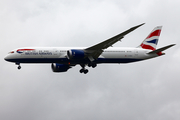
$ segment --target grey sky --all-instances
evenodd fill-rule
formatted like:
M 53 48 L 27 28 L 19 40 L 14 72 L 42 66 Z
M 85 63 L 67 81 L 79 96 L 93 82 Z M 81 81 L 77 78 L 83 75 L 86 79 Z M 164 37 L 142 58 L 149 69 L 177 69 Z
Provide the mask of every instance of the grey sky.
M 1 56 L 0 63 L 1 64 L 0 71 L 0 120 L 47 120 L 52 119 L 57 120 L 61 119 L 72 120 L 90 120 L 94 119 L 101 120 L 131 119 L 136 120 L 150 120 L 154 119 L 163 120 L 167 120 L 171 119 L 180 120 L 180 79 L 179 75 L 180 67 L 180 51 L 179 44 L 180 26 L 179 22 L 180 18 L 180 1 L 176 0 L 125 0 L 91 0 L 87 1 L 79 0 L 75 1 L 71 0 L 33 0 L 29 1 L 17 0 L 1 0 L 0 9 L 0 52 Z M 19 71 L 15 65 L 4 61 L 5 55 L 11 50 L 19 47 L 32 46 L 53 46 L 57 47 L 70 46 L 90 46 L 107 39 L 129 28 L 145 22 L 146 24 L 126 36 L 122 41 L 115 44 L 116 47 L 135 47 L 139 45 L 155 26 L 162 25 L 163 27 L 159 42 L 157 47 L 162 47 L 173 43 L 178 44 L 166 51 L 166 55 L 161 57 L 136 63 L 115 65 L 100 65 L 95 69 L 89 68 L 90 72 L 86 75 L 79 73 L 80 66 L 77 66 L 65 73 L 56 74 L 51 71 L 50 64 L 22 64 L 22 69 Z

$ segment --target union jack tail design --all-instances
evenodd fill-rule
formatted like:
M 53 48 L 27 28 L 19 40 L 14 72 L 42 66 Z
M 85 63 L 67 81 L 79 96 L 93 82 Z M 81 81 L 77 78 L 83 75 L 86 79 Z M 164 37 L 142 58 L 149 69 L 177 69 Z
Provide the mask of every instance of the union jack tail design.
M 155 50 L 156 50 L 156 48 L 161 31 L 162 27 L 163 26 L 157 26 L 157 27 L 152 30 L 152 31 L 141 44 L 141 45 L 137 47 L 139 47 L 144 49 Z

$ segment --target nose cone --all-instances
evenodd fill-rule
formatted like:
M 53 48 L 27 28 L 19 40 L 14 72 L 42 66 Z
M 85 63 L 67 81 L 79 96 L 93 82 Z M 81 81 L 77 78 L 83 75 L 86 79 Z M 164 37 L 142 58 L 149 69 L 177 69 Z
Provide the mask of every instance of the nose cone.
M 14 55 L 9 54 L 3 59 L 6 61 L 10 62 L 14 62 Z
M 20 59 L 21 55 L 13 53 L 14 54 L 8 54 L 4 59 L 5 61 L 12 62 L 19 62 L 19 57 Z
M 7 55 L 4 59 L 5 61 L 9 61 L 10 59 L 11 58 Z

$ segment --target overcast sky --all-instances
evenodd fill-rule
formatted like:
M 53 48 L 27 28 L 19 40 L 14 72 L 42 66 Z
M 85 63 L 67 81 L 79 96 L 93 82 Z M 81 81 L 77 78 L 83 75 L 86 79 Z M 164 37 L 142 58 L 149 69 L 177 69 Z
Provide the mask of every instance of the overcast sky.
M 119 120 L 180 120 L 180 50 L 179 46 L 180 40 L 180 0 L 85 0 L 33 0 L 29 1 L 21 0 L 0 0 L 0 66 L 0 119 L 3 120 Z M 149 60 L 127 64 L 105 64 L 99 65 L 94 69 L 89 67 L 89 73 L 85 75 L 79 73 L 80 66 L 76 66 L 65 73 L 54 73 L 51 71 L 50 64 L 22 64 L 22 69 L 18 70 L 14 64 L 4 61 L 4 58 L 9 51 L 16 48 L 29 46 L 56 47 L 72 46 L 83 47 L 88 47 L 107 39 L 121 32 L 141 23 L 147 23 L 126 36 L 122 41 L 115 44 L 116 47 L 137 47 L 151 31 L 156 26 L 162 25 L 163 27 L 158 45 L 158 48 L 174 43 L 177 45 L 165 51 L 166 55 Z

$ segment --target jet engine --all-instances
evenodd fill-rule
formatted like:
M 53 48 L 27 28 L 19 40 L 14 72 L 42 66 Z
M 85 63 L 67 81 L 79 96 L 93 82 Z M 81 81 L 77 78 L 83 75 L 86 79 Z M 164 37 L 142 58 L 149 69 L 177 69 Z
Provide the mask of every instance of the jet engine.
M 52 63 L 51 66 L 53 72 L 65 72 L 70 68 L 72 68 L 68 65 L 55 63 Z
M 68 50 L 67 53 L 67 55 L 68 59 L 72 59 L 76 60 L 79 59 L 83 59 L 85 55 L 84 51 L 82 50 L 70 49 L 72 50 Z

